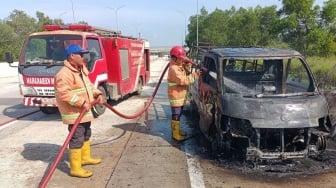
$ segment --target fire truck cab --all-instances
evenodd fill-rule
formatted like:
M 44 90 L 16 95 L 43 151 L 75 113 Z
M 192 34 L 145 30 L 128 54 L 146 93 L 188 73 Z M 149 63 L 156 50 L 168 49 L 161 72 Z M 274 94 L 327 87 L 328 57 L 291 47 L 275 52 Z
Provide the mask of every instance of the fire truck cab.
M 89 77 L 94 86 L 103 92 L 107 100 L 112 100 L 116 101 L 131 93 L 141 93 L 142 86 L 148 83 L 150 76 L 150 57 L 149 42 L 145 40 L 121 35 L 119 31 L 108 30 L 81 24 L 73 24 L 69 25 L 44 25 L 44 31 L 30 34 L 24 43 L 20 56 L 18 69 L 20 93 L 23 95 L 23 105 L 30 106 L 40 107 L 41 111 L 48 114 L 56 112 L 57 106 L 54 94 L 54 77 L 61 68 L 66 57 L 65 52 L 66 47 L 71 44 L 79 44 L 83 49 L 87 49 L 90 52 L 84 56 L 84 60 L 89 71 Z M 101 105 L 95 106 L 99 115 L 105 112 L 105 106 Z M 12 63 L 12 53 L 6 53 L 7 63 Z

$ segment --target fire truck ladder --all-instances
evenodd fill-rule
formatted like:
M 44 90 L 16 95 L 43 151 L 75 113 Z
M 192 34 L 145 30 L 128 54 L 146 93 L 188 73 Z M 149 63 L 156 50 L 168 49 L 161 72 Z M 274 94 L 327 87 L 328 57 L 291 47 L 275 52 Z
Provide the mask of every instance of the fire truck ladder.
M 135 37 L 129 36 L 121 35 L 121 31 L 118 31 L 110 30 L 98 27 L 92 27 L 92 31 L 98 34 L 103 37 L 117 37 L 130 39 L 137 40 L 140 39 Z
M 98 27 L 93 27 L 93 32 L 97 33 L 98 34 L 103 37 L 112 37 L 121 36 L 121 31 L 110 30 Z
M 132 39 L 136 40 L 137 38 L 130 36 L 125 36 L 121 35 L 121 31 L 110 30 L 108 29 L 92 26 L 84 24 L 75 24 L 61 25 L 51 24 L 49 25 L 44 25 L 44 30 L 46 31 L 65 30 L 78 31 L 89 32 L 93 32 L 103 37 L 109 38 L 110 37 L 118 37 Z

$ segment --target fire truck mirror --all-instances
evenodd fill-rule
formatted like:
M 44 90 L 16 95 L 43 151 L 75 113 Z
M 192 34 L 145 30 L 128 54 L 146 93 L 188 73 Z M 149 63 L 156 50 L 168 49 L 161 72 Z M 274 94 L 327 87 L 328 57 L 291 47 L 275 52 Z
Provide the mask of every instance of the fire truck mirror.
M 13 57 L 11 52 L 7 52 L 5 53 L 6 61 L 10 64 L 14 63 L 13 62 Z

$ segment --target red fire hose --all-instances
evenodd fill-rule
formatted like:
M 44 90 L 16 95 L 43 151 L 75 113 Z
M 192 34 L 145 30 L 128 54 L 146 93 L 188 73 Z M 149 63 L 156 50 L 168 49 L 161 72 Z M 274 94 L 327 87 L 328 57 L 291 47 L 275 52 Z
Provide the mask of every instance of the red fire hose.
M 45 188 L 55 170 L 65 151 L 74 133 L 78 126 L 80 121 L 83 117 L 87 110 L 83 109 L 82 109 L 72 128 L 62 146 L 52 165 L 48 170 L 46 174 L 42 179 L 39 185 L 39 188 Z M 151 97 L 148 101 L 149 101 L 143 109 L 137 113 L 133 115 L 126 115 L 119 112 L 106 102 L 104 104 L 105 106 L 118 115 L 124 118 L 129 119 L 133 119 L 139 116 L 146 111 L 151 104 L 156 94 L 164 76 L 169 66 L 169 64 L 167 64 L 164 70 L 154 91 L 154 92 Z M 95 101 L 91 104 L 94 105 L 98 103 Z
M 83 117 L 86 112 L 87 111 L 83 108 L 75 122 L 63 145 L 61 148 L 61 149 L 55 159 L 52 165 L 49 169 L 47 174 L 43 178 L 38 187 L 45 188 L 50 179 L 58 164 L 64 153 L 65 149 L 66 149 L 68 144 L 69 144 L 70 140 L 74 134 L 74 133 L 78 126 L 80 121 Z M 93 104 L 95 104 L 94 102 Z
M 157 92 L 162 81 L 163 77 L 168 69 L 169 67 L 169 63 L 168 63 L 165 68 L 158 82 L 157 86 L 156 86 L 154 91 L 152 95 L 148 100 L 148 101 L 143 109 L 137 113 L 133 115 L 129 115 L 123 114 L 118 111 L 115 109 L 110 105 L 106 102 L 104 104 L 105 106 L 115 113 L 121 117 L 125 118 L 126 119 L 133 119 L 140 116 L 142 114 L 148 109 L 152 102 Z M 198 66 L 193 62 L 193 61 L 188 58 L 184 61 L 187 63 L 189 63 L 196 67 Z
M 39 185 L 39 188 L 45 188 L 50 179 L 53 174 L 69 143 L 74 133 L 78 126 L 80 121 L 83 117 L 86 111 L 85 109 L 82 109 L 72 128 L 62 146 L 52 165 L 48 170 L 46 174 L 42 179 Z M 154 98 L 158 90 L 164 76 L 169 66 L 169 62 L 164 69 L 164 70 L 161 75 L 159 80 L 152 95 L 149 99 L 145 106 L 142 110 L 137 113 L 133 115 L 126 115 L 118 111 L 106 102 L 104 104 L 105 106 L 115 113 L 121 117 L 128 119 L 133 119 L 140 116 L 142 114 L 147 110 L 153 101 Z M 190 60 L 186 63 L 190 63 L 195 66 L 195 63 Z M 97 101 L 95 101 L 91 104 L 93 105 L 97 104 Z
M 113 112 L 122 117 L 126 119 L 133 119 L 140 116 L 142 114 L 148 109 L 152 102 L 158 90 L 164 76 L 169 66 L 169 63 L 168 63 L 165 68 L 158 82 L 152 95 L 148 100 L 148 101 L 143 109 L 137 113 L 133 115 L 127 115 L 122 113 L 118 111 L 106 102 L 103 104 L 108 108 Z

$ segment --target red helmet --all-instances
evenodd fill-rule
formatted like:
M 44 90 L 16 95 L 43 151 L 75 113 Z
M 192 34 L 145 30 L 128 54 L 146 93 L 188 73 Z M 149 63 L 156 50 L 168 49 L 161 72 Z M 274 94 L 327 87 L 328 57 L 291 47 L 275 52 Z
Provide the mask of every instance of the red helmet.
M 185 50 L 180 46 L 176 46 L 172 47 L 172 48 L 170 52 L 170 56 L 174 56 L 178 58 L 182 58 L 186 56 Z

